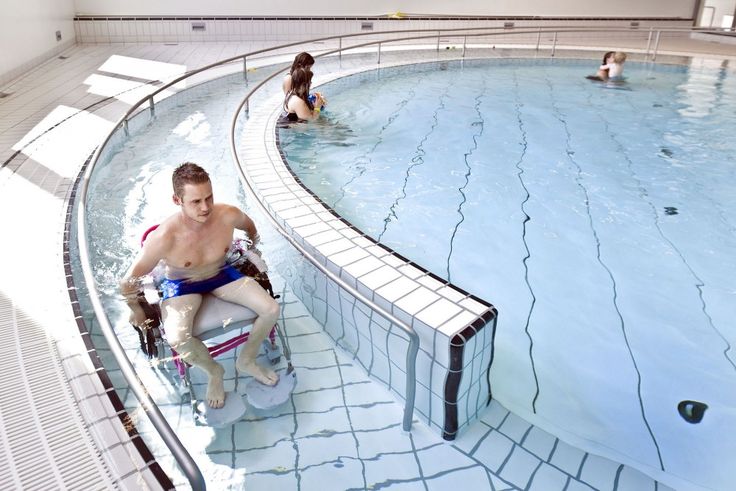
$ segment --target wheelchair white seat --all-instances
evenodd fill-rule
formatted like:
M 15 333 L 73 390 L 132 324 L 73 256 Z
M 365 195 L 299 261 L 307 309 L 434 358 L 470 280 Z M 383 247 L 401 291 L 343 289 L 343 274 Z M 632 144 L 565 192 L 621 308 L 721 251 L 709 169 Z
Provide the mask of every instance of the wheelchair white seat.
M 194 319 L 192 333 L 192 335 L 204 341 L 235 329 L 246 327 L 252 324 L 257 317 L 253 311 L 243 306 L 220 299 L 209 293 L 203 294 L 202 303 Z

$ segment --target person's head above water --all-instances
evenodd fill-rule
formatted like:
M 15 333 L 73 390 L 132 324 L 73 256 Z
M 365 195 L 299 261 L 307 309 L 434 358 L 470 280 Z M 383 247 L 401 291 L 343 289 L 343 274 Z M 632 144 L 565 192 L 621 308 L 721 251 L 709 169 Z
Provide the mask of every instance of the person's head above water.
M 211 213 L 213 206 L 213 197 L 211 181 L 207 172 L 201 167 L 196 164 L 190 162 L 186 162 L 175 169 L 172 177 L 172 181 L 174 192 L 173 200 L 176 205 L 181 207 L 181 210 L 185 217 L 200 223 L 204 223 Z
M 187 184 L 197 184 L 210 183 L 210 178 L 208 173 L 203 168 L 196 164 L 191 162 L 185 162 L 176 168 L 172 175 L 172 181 L 174 196 L 177 197 L 182 198 L 184 194 L 184 186 Z
M 315 61 L 312 55 L 306 52 L 302 52 L 295 56 L 295 57 L 290 70 L 290 73 L 293 73 L 296 69 L 300 68 L 304 68 L 309 69 L 314 65 Z
M 604 65 L 609 63 L 610 62 L 609 58 L 613 56 L 616 53 L 612 51 L 611 51 L 604 53 L 602 64 Z
M 613 61 L 616 63 L 620 64 L 625 62 L 627 58 L 627 56 L 625 52 L 615 52 L 613 57 Z

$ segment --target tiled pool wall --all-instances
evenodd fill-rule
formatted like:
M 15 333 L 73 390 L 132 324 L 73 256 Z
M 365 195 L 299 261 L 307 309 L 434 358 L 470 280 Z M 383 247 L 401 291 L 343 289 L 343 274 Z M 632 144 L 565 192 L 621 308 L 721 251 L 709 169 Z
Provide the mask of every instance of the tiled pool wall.
M 479 417 L 479 412 L 490 402 L 489 370 L 492 362 L 496 315 L 495 309 L 478 300 L 484 312 L 461 331 L 451 336 L 419 320 L 416 315 L 410 317 L 408 322 L 419 334 L 420 346 L 416 361 L 415 415 L 451 441 L 457 434 Z M 365 369 L 369 376 L 382 383 L 401 400 L 406 399 L 406 370 L 409 336 L 399 327 L 338 285 L 301 256 L 295 249 L 288 247 L 280 251 L 276 268 L 316 321 L 321 324 L 336 344 L 346 351 Z M 420 277 L 412 290 L 403 290 L 402 298 L 407 298 L 412 294 L 433 294 L 423 288 Z M 409 315 L 395 304 L 388 310 L 400 318 Z M 458 299 L 471 298 L 458 291 Z M 380 294 L 367 296 L 375 301 L 380 298 Z M 453 288 L 437 281 L 439 288 Z M 358 278 L 359 290 L 366 288 Z M 431 274 L 425 272 L 424 278 L 432 278 Z
M 547 17 L 511 17 L 507 16 L 469 17 L 454 16 L 434 17 L 389 18 L 385 16 L 312 16 L 308 17 L 268 16 L 77 16 L 74 20 L 76 40 L 81 43 L 147 43 L 170 42 L 238 42 L 268 39 L 274 42 L 290 42 L 342 34 L 364 33 L 369 34 L 397 30 L 436 29 L 451 29 L 481 27 L 494 27 L 509 30 L 522 29 L 526 26 L 547 26 L 570 27 L 582 25 L 631 28 L 631 36 L 638 36 L 646 42 L 649 28 L 680 26 L 692 27 L 692 19 L 670 18 L 657 18 L 637 19 L 633 18 Z M 526 42 L 536 42 L 536 34 L 530 34 Z

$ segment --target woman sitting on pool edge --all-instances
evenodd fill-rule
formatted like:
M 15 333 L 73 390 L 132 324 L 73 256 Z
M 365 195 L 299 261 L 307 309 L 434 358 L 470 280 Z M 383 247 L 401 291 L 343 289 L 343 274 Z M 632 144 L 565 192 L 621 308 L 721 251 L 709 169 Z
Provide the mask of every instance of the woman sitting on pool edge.
M 318 92 L 314 96 L 314 103 L 310 99 L 309 92 L 313 73 L 305 69 L 299 68 L 292 73 L 292 87 L 286 95 L 284 102 L 284 107 L 285 113 L 280 117 L 281 122 L 285 122 L 310 121 L 315 120 L 319 117 L 320 109 L 325 103 L 322 97 Z
M 302 52 L 296 55 L 289 71 L 284 78 L 282 85 L 282 89 L 285 95 L 292 89 L 292 75 L 295 70 L 302 68 L 310 71 L 315 62 L 314 58 L 308 52 Z

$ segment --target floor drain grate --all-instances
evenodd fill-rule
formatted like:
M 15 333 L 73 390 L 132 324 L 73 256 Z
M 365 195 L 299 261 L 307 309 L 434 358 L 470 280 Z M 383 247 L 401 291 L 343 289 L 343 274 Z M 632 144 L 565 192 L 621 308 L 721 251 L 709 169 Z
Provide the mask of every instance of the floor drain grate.
M 62 56 L 58 56 L 58 59 L 65 60 L 69 58 L 66 56 L 60 55 Z

